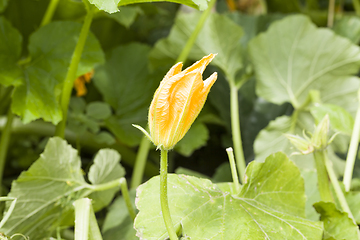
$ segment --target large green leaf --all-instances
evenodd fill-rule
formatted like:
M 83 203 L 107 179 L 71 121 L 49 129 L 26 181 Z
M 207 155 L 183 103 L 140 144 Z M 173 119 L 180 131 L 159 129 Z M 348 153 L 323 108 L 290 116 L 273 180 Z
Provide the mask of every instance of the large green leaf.
M 56 228 L 62 225 L 62 222 L 70 224 L 69 219 L 72 219 L 73 209 L 72 202 L 80 198 L 85 197 L 94 191 L 93 186 L 88 184 L 84 179 L 80 160 L 77 151 L 60 138 L 53 138 L 49 140 L 43 153 L 40 157 L 28 170 L 24 172 L 13 182 L 11 190 L 8 196 L 18 199 L 16 205 L 10 217 L 0 230 L 0 232 L 10 235 L 20 233 L 33 239 L 42 239 L 51 235 Z M 112 170 L 103 173 L 98 170 L 103 169 L 118 168 L 120 167 L 113 164 L 108 164 L 118 161 L 111 150 L 104 150 L 99 154 L 109 157 L 103 164 L 107 164 L 100 167 L 96 164 L 92 169 L 90 179 L 95 182 L 103 182 L 111 176 L 115 177 Z M 7 204 L 6 211 L 9 211 L 9 204 Z
M 136 145 L 140 140 L 142 136 L 141 132 L 132 126 L 132 124 L 138 124 L 146 127 L 147 113 L 156 85 L 160 82 L 161 78 L 155 80 L 149 75 L 147 58 L 150 48 L 146 45 L 135 43 L 118 47 L 111 51 L 107 56 L 107 60 L 106 64 L 96 69 L 94 78 L 94 82 L 96 86 L 102 94 L 106 102 L 110 104 L 115 110 L 115 115 L 106 120 L 106 124 L 113 133 L 123 142 L 129 145 Z
M 70 22 L 53 22 L 39 29 L 31 36 L 29 44 L 29 50 L 31 61 L 25 66 L 22 80 L 23 84 L 16 87 L 13 95 L 12 108 L 13 112 L 21 116 L 24 122 L 27 123 L 38 118 L 42 118 L 46 121 L 50 121 L 56 125 L 62 118 L 62 113 L 58 102 L 62 87 L 69 65 L 81 28 L 81 24 Z M 78 67 L 77 76 L 81 75 L 91 70 L 96 63 L 100 63 L 104 61 L 104 57 L 100 45 L 94 36 L 90 33 L 87 39 L 79 66 Z
M 120 157 L 119 153 L 114 150 L 108 149 L 101 149 L 97 154 L 94 160 L 94 164 L 90 168 L 88 176 L 89 180 L 92 184 L 100 184 L 109 182 L 113 180 L 118 179 L 125 176 L 125 171 L 123 167 L 119 165 Z M 114 197 L 115 193 L 121 188 L 119 187 L 104 191 L 92 193 L 89 197 L 93 199 L 93 203 L 94 211 L 97 211 L 106 206 L 110 204 L 110 203 Z
M 314 204 L 315 209 L 320 213 L 321 219 L 324 223 L 325 233 L 325 239 L 331 239 L 352 240 L 359 239 L 358 231 L 358 227 L 348 216 L 348 214 L 337 209 L 334 203 L 330 202 L 319 202 Z
M 119 11 L 118 6 L 123 6 L 131 4 L 139 3 L 152 2 L 165 1 L 177 3 L 187 5 L 194 8 L 201 10 L 199 11 L 204 11 L 208 6 L 208 1 L 206 0 L 89 0 L 89 2 L 93 4 L 100 10 L 106 11 L 106 12 L 110 13 L 114 13 L 118 11 Z
M 359 47 L 351 43 L 349 40 L 336 35 L 330 29 L 318 29 L 307 17 L 300 15 L 285 18 L 272 24 L 267 32 L 261 34 L 249 43 L 250 54 L 256 69 L 257 81 L 257 91 L 258 95 L 273 103 L 280 104 L 286 102 L 291 102 L 296 109 L 303 104 L 311 89 L 319 90 L 321 98 L 324 102 L 336 104 L 344 108 L 349 111 L 355 110 L 353 102 L 356 97 L 356 92 L 359 87 L 359 83 L 358 78 L 350 75 L 357 73 L 360 66 L 360 51 Z
M 0 35 L 0 83 L 6 86 L 13 85 L 17 85 L 21 84 L 22 75 L 22 71 L 16 64 L 20 57 L 21 51 L 22 37 L 18 30 L 11 26 L 11 25 L 4 17 L 0 17 L 0 30 L 1 28 Z M 1 0 L 0 3 L 1 6 Z
M 211 63 L 221 68 L 225 72 L 227 77 L 234 79 L 237 71 L 242 68 L 241 49 L 240 39 L 243 34 L 242 28 L 233 22 L 225 16 L 214 13 L 212 13 L 208 18 L 200 32 L 193 47 L 192 48 L 188 58 L 194 60 L 198 60 L 210 53 L 216 53 L 218 54 Z M 179 13 L 176 19 L 176 21 L 168 37 L 157 42 L 150 55 L 150 59 L 155 67 L 159 66 L 172 60 L 174 61 L 180 53 L 196 26 L 196 24 L 199 21 L 201 14 L 195 12 L 193 13 Z
M 168 192 L 169 204 L 172 220 L 176 228 L 181 228 L 183 237 L 194 239 L 227 239 L 231 240 L 252 239 L 322 239 L 322 228 L 320 223 L 307 220 L 304 212 L 305 206 L 304 183 L 296 166 L 281 152 L 268 157 L 265 163 L 251 162 L 247 168 L 244 186 L 238 195 L 232 195 L 228 192 L 221 190 L 209 180 L 181 175 L 168 175 Z M 136 205 L 140 211 L 135 220 L 135 227 L 137 231 L 137 236 L 143 239 L 166 239 L 167 233 L 161 213 L 159 194 L 159 177 L 154 177 L 137 189 L 137 196 Z

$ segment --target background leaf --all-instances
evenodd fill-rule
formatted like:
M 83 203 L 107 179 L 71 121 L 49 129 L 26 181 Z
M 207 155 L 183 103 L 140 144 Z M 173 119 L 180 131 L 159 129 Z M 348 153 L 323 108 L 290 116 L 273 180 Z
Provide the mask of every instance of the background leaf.
M 142 9 L 138 6 L 132 7 L 134 6 L 126 6 L 120 8 L 120 12 L 113 13 L 111 14 L 107 14 L 107 16 L 113 19 L 119 23 L 127 28 L 131 27 L 130 26 L 135 20 L 138 15 L 143 13 Z
M 101 149 L 97 154 L 94 160 L 94 164 L 90 167 L 89 171 L 88 176 L 90 182 L 95 185 L 109 182 L 113 180 L 118 179 L 125 176 L 125 170 L 120 164 L 119 166 L 120 157 L 119 153 L 114 150 L 110 149 Z M 92 193 L 89 198 L 93 199 L 93 205 L 94 211 L 97 211 L 110 204 L 110 203 L 120 188 L 121 187 L 116 187 L 118 188 L 113 188 L 105 191 L 97 192 Z
M 11 25 L 4 17 L 0 16 L 0 30 L 1 28 L 0 35 L 0 83 L 5 86 L 14 85 L 18 85 L 22 83 L 21 78 L 23 77 L 21 69 L 17 66 L 17 62 L 20 58 L 22 41 L 22 37 L 18 30 L 11 26 Z M 0 1 L 0 7 L 1 5 L 1 0 Z
M 257 83 L 257 91 L 258 95 L 273 103 L 280 104 L 286 102 L 291 102 L 296 109 L 303 104 L 308 95 L 309 91 L 314 89 L 320 91 L 320 96 L 323 102 L 332 103 L 339 105 L 349 111 L 354 109 L 353 102 L 356 97 L 356 91 L 359 87 L 359 82 L 357 77 L 350 76 L 358 71 L 360 64 L 360 52 L 359 47 L 354 45 L 347 39 L 335 35 L 331 30 L 325 29 L 319 29 L 314 26 L 308 18 L 298 15 L 284 18 L 271 25 L 267 32 L 261 34 L 251 41 L 250 46 L 250 54 L 256 69 Z M 292 26 L 299 26 L 295 28 Z
M 239 195 L 231 195 L 227 192 L 222 191 L 208 180 L 182 175 L 168 175 L 169 192 L 168 193 L 170 210 L 175 228 L 180 227 L 182 231 L 182 236 L 197 239 L 248 239 L 249 235 L 253 240 L 266 238 L 283 239 L 295 239 L 299 238 L 310 239 L 322 239 L 322 230 L 320 222 L 312 222 L 303 218 L 305 206 L 304 184 L 299 171 L 293 163 L 281 152 L 271 156 L 263 163 L 251 162 L 246 171 L 245 183 Z M 166 239 L 167 233 L 161 215 L 160 204 L 154 204 L 159 202 L 159 177 L 154 177 L 137 189 L 137 196 L 136 205 L 140 211 L 135 220 L 135 225 L 138 237 L 146 239 Z
M 209 137 L 209 132 L 205 124 L 201 123 L 197 123 L 195 122 L 191 127 L 189 131 L 185 134 L 184 138 L 179 141 L 175 146 L 175 150 L 181 154 L 189 157 L 194 151 L 195 150 L 200 148 L 201 147 L 205 146 Z
M 337 209 L 334 203 L 328 202 L 319 202 L 314 204 L 315 209 L 320 213 L 321 219 L 324 223 L 325 233 L 325 239 L 329 238 L 349 240 L 358 239 L 359 237 L 357 231 L 358 226 L 354 224 L 354 222 L 348 216 L 348 214 Z
M 211 63 L 222 69 L 227 77 L 234 79 L 237 71 L 242 68 L 241 50 L 240 39 L 244 33 L 240 27 L 225 16 L 214 13 L 212 13 L 208 18 L 200 32 L 192 49 L 188 57 L 188 59 L 197 60 L 210 53 L 216 53 L 218 54 Z M 189 37 L 194 30 L 196 25 L 193 23 L 198 22 L 201 14 L 195 12 L 193 13 L 182 13 L 178 14 L 176 21 L 168 37 L 157 42 L 154 49 L 151 51 L 150 58 L 154 67 L 156 67 L 172 60 L 175 61 L 181 50 L 185 45 Z
M 0 13 L 3 12 L 7 5 L 8 4 L 8 0 L 0 0 Z
M 74 51 L 78 36 L 81 28 L 81 24 L 70 22 L 53 22 L 39 29 L 31 36 L 29 44 L 29 51 L 31 59 L 30 63 L 25 66 L 22 80 L 23 84 L 15 88 L 12 98 L 12 108 L 13 112 L 21 116 L 24 123 L 26 123 L 42 117 L 45 121 L 50 121 L 56 125 L 62 118 L 61 110 L 58 101 L 63 82 L 65 78 L 73 51 Z M 95 64 L 103 62 L 104 58 L 101 48 L 95 37 L 90 33 L 87 39 L 79 66 L 78 65 L 77 77 L 92 70 Z
M 358 44 L 360 40 L 360 18 L 356 16 L 343 16 L 343 17 L 336 21 L 333 27 L 333 31 L 337 34 L 341 36 L 345 37 L 352 41 L 354 44 Z
M 106 125 L 114 134 L 119 140 L 126 144 L 133 146 L 139 143 L 142 133 L 137 129 L 132 126 L 132 124 L 137 124 L 142 126 L 146 126 L 147 120 L 147 111 L 157 84 L 158 84 L 163 77 L 158 77 L 154 78 L 150 76 L 147 63 L 147 55 L 151 49 L 146 45 L 137 43 L 133 43 L 128 45 L 118 47 L 107 54 L 107 59 L 106 64 L 96 69 L 94 79 L 95 84 L 103 96 L 106 102 L 110 104 L 115 111 L 115 115 L 106 120 Z

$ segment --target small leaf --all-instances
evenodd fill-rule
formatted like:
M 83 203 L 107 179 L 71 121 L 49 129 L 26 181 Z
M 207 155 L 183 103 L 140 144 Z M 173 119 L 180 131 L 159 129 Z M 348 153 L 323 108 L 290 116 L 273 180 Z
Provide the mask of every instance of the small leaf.
M 136 19 L 136 18 L 138 15 L 143 13 L 142 9 L 139 7 L 138 6 L 134 7 L 130 6 L 125 6 L 127 7 L 122 7 L 120 8 L 120 12 L 117 12 L 112 14 L 108 14 L 107 16 L 113 19 L 120 24 L 126 27 L 127 28 L 129 28 Z
M 102 102 L 90 102 L 86 107 L 86 115 L 94 119 L 98 120 L 102 120 L 106 119 L 110 117 L 112 113 L 110 106 L 106 103 Z
M 334 203 L 330 202 L 319 202 L 314 204 L 315 209 L 321 215 L 321 219 L 324 223 L 325 233 L 325 239 L 333 237 L 335 239 L 339 239 L 350 240 L 359 239 L 358 232 L 358 227 L 348 216 L 348 214 L 337 209 Z
M 246 170 L 246 179 L 239 195 L 231 195 L 227 190 L 223 191 L 209 180 L 182 175 L 168 174 L 168 195 L 171 218 L 176 228 L 181 227 L 183 236 L 193 239 L 227 239 L 232 240 L 253 239 L 312 239 L 321 240 L 323 231 L 320 222 L 313 222 L 304 218 L 305 200 L 303 180 L 297 167 L 281 152 L 268 157 L 265 163 L 251 162 Z M 135 227 L 137 231 L 137 236 L 143 239 L 166 239 L 168 236 L 161 213 L 159 194 L 159 177 L 154 177 L 137 189 L 137 195 L 136 204 L 139 212 L 135 220 Z M 223 190 L 231 188 L 222 186 Z
M 118 179 L 125 176 L 125 171 L 123 167 L 119 164 L 120 158 L 119 153 L 114 150 L 108 149 L 101 149 L 97 154 L 94 160 L 94 164 L 90 168 L 88 175 L 89 181 L 93 184 L 100 184 L 112 181 L 113 180 Z M 92 193 L 89 197 L 93 199 L 93 203 L 94 211 L 97 211 L 106 206 L 110 204 L 115 194 L 119 190 L 119 186 L 118 188 L 114 188 L 109 190 L 98 192 Z

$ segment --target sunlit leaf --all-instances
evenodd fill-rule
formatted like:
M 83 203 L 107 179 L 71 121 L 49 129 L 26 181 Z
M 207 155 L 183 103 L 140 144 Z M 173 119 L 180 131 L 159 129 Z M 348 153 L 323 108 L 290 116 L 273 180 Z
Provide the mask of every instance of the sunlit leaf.
M 208 180 L 182 175 L 168 175 L 168 192 L 169 204 L 172 220 L 176 228 L 181 228 L 183 237 L 187 236 L 192 239 L 226 239 L 233 240 L 249 239 L 249 235 L 254 240 L 267 238 L 272 239 L 322 239 L 322 228 L 320 223 L 305 219 L 305 206 L 304 183 L 296 166 L 281 152 L 268 157 L 265 163 L 251 162 L 246 171 L 245 183 L 239 195 L 232 195 L 227 191 L 223 192 L 218 187 Z M 137 231 L 137 236 L 143 239 L 166 239 L 167 233 L 161 213 L 159 195 L 159 177 L 154 177 L 137 189 L 137 207 L 140 211 L 135 220 L 135 227 Z
M 335 35 L 332 30 L 318 28 L 305 16 L 298 15 L 288 17 L 273 23 L 266 32 L 259 35 L 250 42 L 250 54 L 256 69 L 257 81 L 257 91 L 258 95 L 273 103 L 280 104 L 286 102 L 291 102 L 296 109 L 303 104 L 309 93 L 309 91 L 314 89 L 320 91 L 320 96 L 323 102 L 336 104 L 353 113 L 356 108 L 353 103 L 356 98 L 356 93 L 359 86 L 359 82 L 358 78 L 350 75 L 357 73 L 360 66 L 360 51 L 359 47 L 353 44 L 348 39 Z

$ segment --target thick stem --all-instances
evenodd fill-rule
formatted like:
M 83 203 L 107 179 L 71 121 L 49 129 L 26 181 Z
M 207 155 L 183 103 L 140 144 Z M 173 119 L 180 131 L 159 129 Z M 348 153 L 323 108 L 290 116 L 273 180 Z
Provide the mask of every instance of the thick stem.
M 127 183 L 126 179 L 125 178 L 121 178 L 120 183 L 122 195 L 124 199 L 126 206 L 128 210 L 129 214 L 133 221 L 135 220 L 136 214 L 134 209 L 131 203 L 131 201 L 128 190 Z
M 64 138 L 65 131 L 67 118 L 68 108 L 69 103 L 75 79 L 76 79 L 76 75 L 78 67 L 85 44 L 90 28 L 91 23 L 94 15 L 92 8 L 89 8 L 83 25 L 80 34 L 77 44 L 74 51 L 67 75 L 65 80 L 60 103 L 63 115 L 63 119 L 57 126 L 55 135 Z
M 238 89 L 232 81 L 230 81 L 230 100 L 231 116 L 231 120 L 232 136 L 235 154 L 235 158 L 237 165 L 240 178 L 241 183 L 242 182 L 244 178 L 246 165 L 244 156 L 241 136 L 240 125 L 239 109 L 238 102 Z
M 177 240 L 178 238 L 173 225 L 168 204 L 167 189 L 167 173 L 168 155 L 168 151 L 166 150 L 161 149 L 160 173 L 160 200 L 162 213 L 165 225 L 169 235 L 170 239 L 171 240 Z
M 329 180 L 325 164 L 326 157 L 325 155 L 325 151 L 315 151 L 314 154 L 315 162 L 316 166 L 318 183 L 318 187 L 320 194 L 321 200 L 325 202 L 334 202 L 331 194 L 330 189 Z
M 145 167 L 148 154 L 150 149 L 151 143 L 147 137 L 143 135 L 136 158 L 134 167 L 131 180 L 131 188 L 137 188 L 142 182 Z
M 236 168 L 234 154 L 233 155 L 233 150 L 230 146 L 230 148 L 227 148 L 226 151 L 227 152 L 230 164 L 232 176 L 234 185 L 235 185 L 236 194 L 238 194 L 240 190 L 240 186 L 239 182 L 238 175 Z
M 355 121 L 354 125 L 348 152 L 346 160 L 346 164 L 344 173 L 343 182 L 345 187 L 345 191 L 350 191 L 352 177 L 356 158 L 356 156 L 358 148 L 360 133 L 360 103 L 359 101 L 356 114 Z
M 213 7 L 216 2 L 216 0 L 211 0 L 209 4 L 207 9 L 203 12 L 194 30 L 188 40 L 181 53 L 177 59 L 176 62 L 184 62 L 189 54 L 193 45 L 196 40 L 198 35 L 201 30 Z
M 90 216 L 91 200 L 87 198 L 83 198 L 77 200 L 73 203 L 75 208 L 75 235 L 74 239 L 77 240 L 88 240 L 89 230 Z
M 11 135 L 11 131 L 12 123 L 14 118 L 14 114 L 12 112 L 10 108 L 8 111 L 7 117 L 7 121 L 2 133 L 0 143 L 0 197 L 2 194 L 2 183 L 4 168 L 5 166 L 8 149 L 9 144 Z
M 44 16 L 41 22 L 40 26 L 44 26 L 50 22 L 54 14 L 56 8 L 59 2 L 59 0 L 51 0 L 46 11 Z

